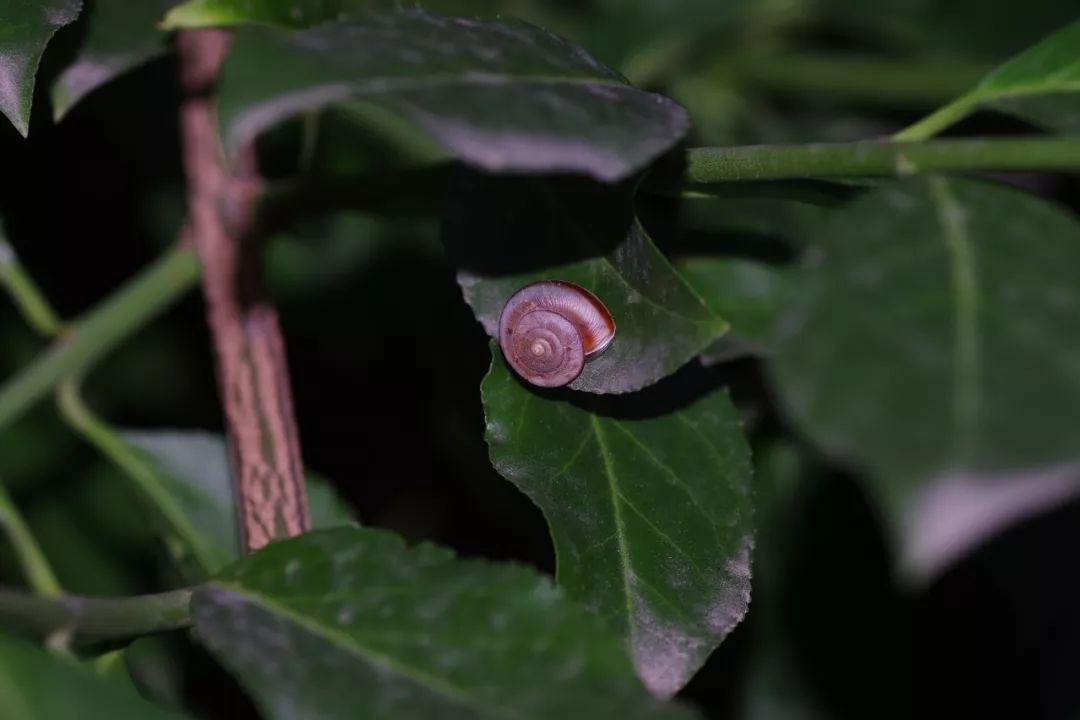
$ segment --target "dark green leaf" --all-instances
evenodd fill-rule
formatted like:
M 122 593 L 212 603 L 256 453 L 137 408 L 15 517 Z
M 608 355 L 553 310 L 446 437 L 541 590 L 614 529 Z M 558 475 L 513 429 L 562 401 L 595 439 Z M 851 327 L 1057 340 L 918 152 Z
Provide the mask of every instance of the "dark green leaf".
M 139 451 L 147 461 L 147 469 L 156 476 L 156 484 L 167 494 L 154 503 L 164 509 L 172 530 L 203 573 L 212 574 L 239 558 L 237 519 L 226 447 L 221 436 L 192 432 L 128 432 L 123 435 L 123 440 Z M 353 522 L 350 513 L 328 483 L 309 477 L 310 508 L 314 528 L 332 527 Z
M 652 48 L 659 46 L 659 53 L 672 52 L 671 47 L 685 47 L 694 36 L 717 31 L 738 18 L 746 0 L 600 0 L 596 3 L 597 19 L 590 36 L 592 46 L 604 59 L 626 61 L 623 65 L 644 63 Z
M 75 58 L 59 75 L 52 86 L 53 114 L 59 120 L 78 102 L 89 93 L 121 74 L 166 51 L 166 35 L 157 27 L 157 23 L 168 8 L 176 4 L 177 0 L 140 0 L 136 3 L 125 0 L 96 0 L 87 14 L 85 36 Z
M 655 693 L 668 696 L 683 686 L 746 612 L 750 594 L 750 560 L 753 538 L 749 452 L 736 411 L 724 392 L 713 393 L 687 407 L 630 417 L 578 407 L 560 396 L 536 394 L 510 373 L 496 350 L 492 367 L 481 388 L 487 421 L 486 435 L 494 467 L 542 508 L 551 530 L 558 559 L 557 575 L 560 585 L 604 618 L 625 637 L 641 679 Z M 653 392 L 667 396 L 660 385 Z
M 269 719 L 349 718 L 391 719 L 558 718 L 692 718 L 690 711 L 650 699 L 638 682 L 618 640 L 538 573 L 522 567 L 456 559 L 449 551 L 425 544 L 408 550 L 399 538 L 383 531 L 352 528 L 316 533 L 269 545 L 194 594 L 193 613 L 196 634 L 240 679 Z
M 287 27 L 305 27 L 336 18 L 346 12 L 374 4 L 368 0 L 189 0 L 170 10 L 162 23 L 164 28 L 171 29 L 230 25 L 247 22 L 260 22 Z
M 397 9 L 402 7 L 401 0 L 187 0 L 167 14 L 162 24 L 167 29 L 221 26 L 255 22 L 286 27 L 305 27 L 340 18 L 355 11 L 377 9 Z M 423 6 L 451 14 L 485 14 L 493 12 L 500 6 L 497 0 L 426 0 Z
M 1076 18 L 1077 8 L 1075 0 L 1029 0 L 1021 3 L 1014 0 L 885 0 L 823 0 L 820 4 L 831 25 L 857 29 L 865 40 L 875 38 L 880 44 L 905 49 L 908 53 L 934 57 L 943 65 L 958 57 L 986 58 L 992 61 L 1008 57 Z
M 1004 473 L 993 475 L 953 472 L 925 483 L 912 492 L 910 500 L 895 512 L 899 527 L 899 567 L 907 581 L 923 587 L 952 565 L 998 534 L 1025 520 L 1070 502 L 1080 495 L 1080 464 L 1072 463 L 1024 473 Z
M 985 478 L 987 483 L 1026 483 L 1055 467 L 1080 458 L 1080 444 L 1074 429 L 1080 421 L 1080 334 L 1074 332 L 1080 301 L 1074 272 L 1080 265 L 1080 224 L 1067 212 L 1015 190 L 969 181 L 932 178 L 881 186 L 836 214 L 817 239 L 818 247 L 794 275 L 791 302 L 775 346 L 775 376 L 785 405 L 802 430 L 833 454 L 863 468 L 898 529 L 910 529 L 912 505 L 929 489 Z
M 495 337 L 501 311 L 513 292 L 536 279 L 559 279 L 573 282 L 592 291 L 606 305 L 617 325 L 616 338 L 609 349 L 589 362 L 570 388 L 593 393 L 626 393 L 644 388 L 671 374 L 703 350 L 726 330 L 727 324 L 714 313 L 674 269 L 623 205 L 624 194 L 588 183 L 559 183 L 541 179 L 520 180 L 477 178 L 472 183 L 458 182 L 461 195 L 453 199 L 444 227 L 444 236 L 461 269 L 458 278 L 466 300 L 487 332 Z
M 1077 20 L 994 70 L 974 89 L 899 135 L 902 139 L 920 139 L 954 122 L 978 107 L 991 107 L 1023 117 L 1039 125 L 1063 132 L 1080 133 L 1080 20 Z
M 746 260 L 705 256 L 680 258 L 675 266 L 714 312 L 730 321 L 732 334 L 751 343 L 762 351 L 768 346 L 783 297 L 783 291 L 786 286 L 783 271 L 767 264 Z
M 107 717 L 111 720 L 154 720 L 171 718 L 177 720 L 180 716 L 160 709 L 145 701 L 116 682 L 99 677 L 69 659 L 57 657 L 24 642 L 0 636 L 0 711 L 5 720 L 73 720 L 77 718 Z
M 578 47 L 542 29 L 517 21 L 482 21 L 448 18 L 419 9 L 394 13 L 369 14 L 292 33 L 252 27 L 241 29 L 223 72 L 219 106 L 224 136 L 231 145 L 252 137 L 268 127 L 302 111 L 356 99 L 373 101 L 405 117 L 471 165 L 492 171 L 584 173 L 604 180 L 617 180 L 639 170 L 682 137 L 687 128 L 686 111 L 668 99 L 634 89 Z
M 1029 119 L 1036 123 L 1065 132 L 1080 132 L 1080 19 L 1003 65 L 989 75 L 968 97 L 971 102 L 990 105 Z
M 0 109 L 24 137 L 28 132 L 35 77 L 40 59 L 47 44 L 58 29 L 74 21 L 81 10 L 81 0 L 7 0 L 0 4 Z

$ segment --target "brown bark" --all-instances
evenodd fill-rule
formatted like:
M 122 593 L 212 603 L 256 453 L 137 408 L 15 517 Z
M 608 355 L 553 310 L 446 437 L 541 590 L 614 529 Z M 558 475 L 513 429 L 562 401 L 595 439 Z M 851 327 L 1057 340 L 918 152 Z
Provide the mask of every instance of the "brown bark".
M 229 46 L 229 34 L 215 30 L 183 31 L 178 38 L 182 85 L 186 94 L 180 117 L 184 164 L 188 180 L 189 232 L 203 268 L 202 282 L 209 324 L 214 343 L 219 389 L 226 421 L 244 551 L 253 552 L 273 539 L 300 534 L 310 528 L 303 468 L 285 354 L 285 346 L 275 309 L 262 286 L 258 231 L 253 214 L 260 189 L 253 146 L 241 147 L 230 162 L 225 159 L 218 135 L 212 89 Z

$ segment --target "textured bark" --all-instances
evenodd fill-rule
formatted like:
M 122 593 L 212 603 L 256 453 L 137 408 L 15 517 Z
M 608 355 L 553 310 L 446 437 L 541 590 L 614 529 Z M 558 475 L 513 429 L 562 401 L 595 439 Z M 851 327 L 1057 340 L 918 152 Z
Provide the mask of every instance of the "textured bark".
M 229 45 L 229 35 L 215 29 L 182 32 L 178 39 L 182 83 L 186 96 L 181 109 L 181 130 L 188 185 L 189 233 L 203 267 L 203 289 L 215 351 L 218 381 L 227 428 L 243 546 L 248 553 L 275 539 L 300 534 L 310 528 L 303 468 L 287 368 L 284 343 L 275 308 L 266 295 L 261 278 L 258 231 L 253 210 L 260 190 L 253 146 L 243 147 L 227 162 L 218 136 L 212 89 Z

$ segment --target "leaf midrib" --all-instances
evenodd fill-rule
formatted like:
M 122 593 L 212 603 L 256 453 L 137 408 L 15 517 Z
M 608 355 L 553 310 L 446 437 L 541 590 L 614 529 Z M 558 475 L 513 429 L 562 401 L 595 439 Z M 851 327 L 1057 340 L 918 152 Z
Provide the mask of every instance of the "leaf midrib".
M 979 293 L 975 254 L 968 228 L 962 217 L 963 209 L 957 201 L 944 178 L 936 177 L 930 180 L 931 199 L 935 207 L 950 267 L 951 290 L 955 305 L 953 323 L 954 342 L 953 353 L 954 378 L 953 409 L 956 436 L 955 448 L 962 460 L 969 460 L 978 442 L 979 389 L 981 382 L 980 334 L 978 321 Z
M 285 91 L 281 94 L 308 93 L 318 88 L 341 87 L 349 88 L 350 94 L 379 95 L 404 92 L 458 88 L 503 88 L 516 85 L 553 85 L 560 86 L 603 87 L 629 91 L 633 94 L 654 97 L 664 97 L 608 78 L 547 75 L 505 75 L 467 71 L 456 75 L 429 75 L 419 79 L 390 76 L 368 77 L 361 80 L 338 79 L 306 84 L 301 88 Z
M 597 440 L 597 444 L 608 483 L 614 521 L 623 582 L 625 605 L 629 635 L 635 638 L 637 631 L 631 593 L 632 580 L 630 566 L 630 558 L 624 521 L 619 505 L 619 493 L 609 450 L 605 441 L 599 421 L 595 415 L 590 415 L 590 423 Z
M 469 695 L 467 691 L 419 668 L 403 664 L 394 658 L 371 648 L 365 647 L 353 638 L 323 624 L 315 619 L 298 613 L 270 597 L 242 586 L 219 581 L 210 585 L 208 589 L 220 589 L 233 593 L 270 611 L 277 614 L 367 664 L 380 665 L 393 671 L 405 678 L 451 701 L 475 710 L 483 716 L 503 720 L 524 720 L 524 716 L 506 707 L 492 707 Z

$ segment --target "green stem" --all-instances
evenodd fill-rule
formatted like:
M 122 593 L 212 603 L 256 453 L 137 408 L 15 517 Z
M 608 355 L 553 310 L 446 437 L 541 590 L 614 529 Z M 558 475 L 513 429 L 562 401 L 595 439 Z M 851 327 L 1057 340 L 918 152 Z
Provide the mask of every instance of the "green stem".
M 0 589 L 0 628 L 51 639 L 60 638 L 63 643 L 70 639 L 92 642 L 127 639 L 186 627 L 190 625 L 190 604 L 192 589 L 185 589 L 150 595 L 116 598 L 98 598 L 75 596 L 63 596 L 55 598 L 43 598 L 11 589 Z
M 718 77 L 730 77 L 737 83 L 758 89 L 819 95 L 826 94 L 845 99 L 879 105 L 902 103 L 929 105 L 945 102 L 971 89 L 987 72 L 986 66 L 949 63 L 898 62 L 854 55 L 803 54 L 736 58 L 717 66 L 711 74 Z
M 27 524 L 5 488 L 0 483 L 0 523 L 9 539 L 28 583 L 37 594 L 47 597 L 55 597 L 61 595 L 62 589 L 44 553 L 31 532 Z
M 71 332 L 56 342 L 47 354 L 0 387 L 0 431 L 23 412 L 50 392 L 62 378 L 85 371 L 105 354 L 161 312 L 195 284 L 199 270 L 193 251 L 180 247 L 169 252 L 122 287 L 73 325 Z
M 970 97 L 964 96 L 940 108 L 928 116 L 892 136 L 893 140 L 902 142 L 923 141 L 929 139 L 962 119 L 974 111 L 978 103 Z
M 734 182 L 789 180 L 832 177 L 880 176 L 898 177 L 927 172 L 1070 170 L 1080 168 L 1080 138 L 1035 138 L 1017 140 L 1007 139 L 940 140 L 921 143 L 894 143 L 879 141 L 781 146 L 756 146 L 721 148 L 698 148 L 687 151 L 685 169 L 681 179 L 674 179 L 661 173 L 648 180 L 647 187 L 661 193 L 694 192 L 709 194 L 711 185 Z
M 0 238 L 0 283 L 9 293 L 26 322 L 40 335 L 50 338 L 60 333 L 63 328 L 62 321 L 21 265 L 12 247 L 4 240 Z
M 200 533 L 191 523 L 188 517 L 169 491 L 162 483 L 159 475 L 143 456 L 121 438 L 110 426 L 95 415 L 82 399 L 78 376 L 71 376 L 60 383 L 57 392 L 57 402 L 62 416 L 75 430 L 120 468 L 135 484 L 161 516 L 170 531 L 183 541 L 183 548 L 190 552 L 200 567 L 210 573 L 215 567 L 214 559 L 206 555 Z

